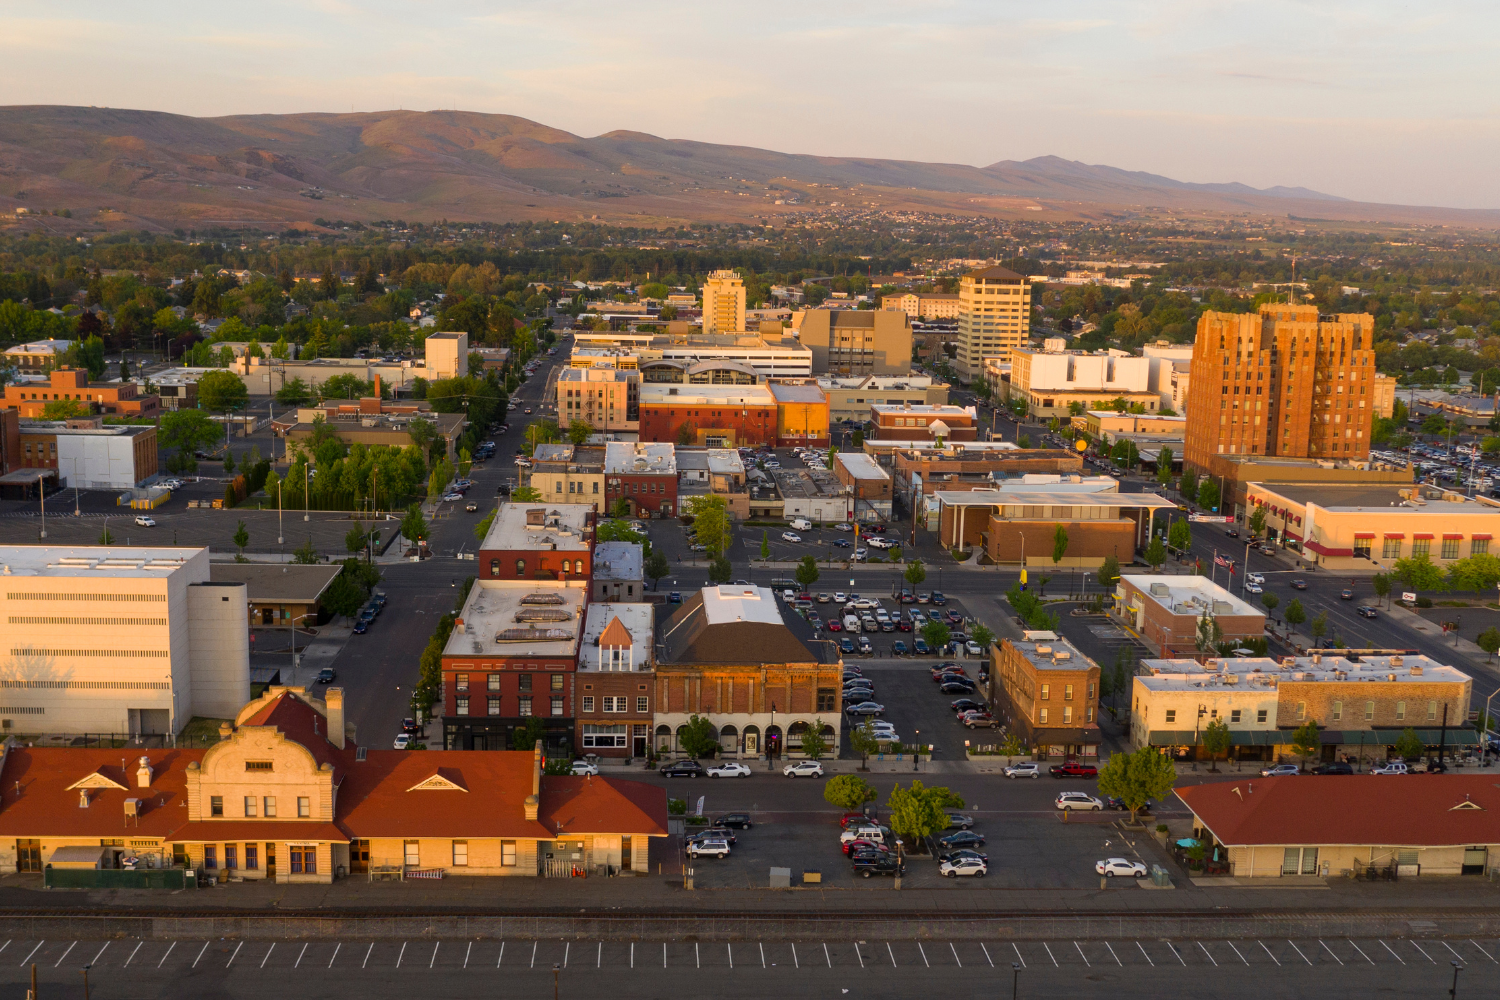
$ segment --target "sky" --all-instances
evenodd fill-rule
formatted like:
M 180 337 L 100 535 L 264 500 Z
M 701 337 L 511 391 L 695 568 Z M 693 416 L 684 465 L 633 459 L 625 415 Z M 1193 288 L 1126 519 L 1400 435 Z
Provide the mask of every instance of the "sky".
M 1403 3 L 1386 0 L 1056 0 L 1052 3 L 954 0 L 749 3 L 569 0 L 490 2 L 475 0 L 263 0 L 253 5 L 7 0 L 0 6 L 0 100 L 7 104 L 109 105 L 194 115 L 442 108 L 517 115 L 585 136 L 624 128 L 667 137 L 820 154 L 982 164 L 1050 155 L 1192 181 L 1301 186 L 1361 201 L 1474 208 L 1500 208 L 1495 165 L 1500 162 L 1500 4 L 1449 0 Z

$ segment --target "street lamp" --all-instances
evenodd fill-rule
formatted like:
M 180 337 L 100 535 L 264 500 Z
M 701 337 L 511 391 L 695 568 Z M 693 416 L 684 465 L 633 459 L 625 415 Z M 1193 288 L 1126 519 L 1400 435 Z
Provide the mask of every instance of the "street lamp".
M 771 731 L 775 729 L 775 722 L 776 706 L 774 700 L 771 705 L 771 716 L 770 725 L 766 734 L 766 752 L 768 764 L 768 771 L 774 770 L 773 753 L 774 748 L 773 745 L 774 737 Z
M 1019 962 L 1011 963 L 1013 974 L 1013 987 L 1012 1000 L 1017 1000 L 1018 977 L 1021 966 Z
M 297 622 L 308 617 L 316 617 L 316 612 L 310 612 L 291 619 L 291 647 L 292 659 L 293 681 L 295 684 L 295 672 L 299 666 L 299 662 L 295 644 L 297 627 Z
M 278 479 L 277 485 L 278 493 L 278 545 L 284 545 L 284 540 L 282 526 L 282 480 Z
M 41 508 L 41 525 L 39 537 L 43 539 L 47 538 L 47 532 L 45 526 L 45 489 L 44 482 L 45 472 L 39 474 L 38 479 L 39 497 Z

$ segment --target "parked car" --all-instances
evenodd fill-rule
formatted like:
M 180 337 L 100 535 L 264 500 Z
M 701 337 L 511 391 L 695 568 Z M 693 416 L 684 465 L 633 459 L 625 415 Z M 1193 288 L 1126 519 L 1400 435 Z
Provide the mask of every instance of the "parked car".
M 696 841 L 723 840 L 732 846 L 737 843 L 737 839 L 730 830 L 715 825 L 693 834 L 687 839 L 689 843 Z
M 846 706 L 845 712 L 850 715 L 876 716 L 884 714 L 884 706 L 874 701 L 865 701 Z
M 1354 773 L 1352 766 L 1344 762 L 1330 762 L 1313 768 L 1311 773 L 1319 775 L 1349 775 Z
M 974 825 L 974 818 L 962 813 L 950 810 L 946 812 L 949 822 L 949 829 L 968 830 Z
M 690 842 L 687 846 L 687 853 L 693 857 L 708 856 L 722 859 L 729 856 L 731 848 L 727 841 L 721 840 L 704 840 L 706 841 Z
M 1066 811 L 1101 811 L 1105 808 L 1103 801 L 1098 798 L 1083 792 L 1063 792 L 1056 797 L 1055 804 L 1056 809 Z
M 151 516 L 141 515 L 135 517 L 134 521 L 136 525 L 144 527 L 153 527 L 157 526 L 157 522 Z
M 957 679 L 944 682 L 940 687 L 941 694 L 958 694 L 973 693 L 976 689 L 976 685 L 971 681 L 964 679 Z
M 1370 773 L 1376 775 L 1404 775 L 1410 773 L 1407 764 L 1403 761 L 1397 760 L 1393 760 L 1380 767 L 1372 768 Z
M 753 824 L 747 813 L 731 813 L 720 817 L 714 821 L 715 826 L 730 829 L 741 829 L 748 830 L 752 828 Z
M 1011 779 L 1022 778 L 1039 778 L 1041 773 L 1040 765 L 1035 762 L 1020 762 L 1008 766 L 1003 770 L 1006 777 Z
M 741 762 L 726 762 L 705 769 L 710 778 L 733 777 L 749 777 L 752 773 L 750 768 Z
M 1301 773 L 1299 765 L 1283 763 L 1274 765 L 1261 770 L 1262 777 L 1289 775 L 1296 775 Z
M 840 648 L 841 652 L 847 655 L 852 655 L 855 650 L 854 641 L 850 638 L 846 636 L 840 640 Z
M 791 531 L 781 533 L 782 540 L 794 543 L 800 543 L 802 540 L 801 536 Z
M 1129 877 L 1144 877 L 1147 873 L 1147 867 L 1144 863 L 1116 857 L 1102 860 L 1096 863 L 1095 867 L 1096 873 L 1110 878 L 1119 875 Z
M 906 643 L 902 640 L 897 640 L 893 643 L 892 650 L 893 656 L 904 656 L 908 655 L 908 649 Z
M 972 729 L 979 728 L 992 728 L 997 726 L 998 722 L 988 711 L 975 711 L 964 713 L 960 718 L 960 722 L 968 728 Z
M 894 876 L 904 874 L 906 870 L 905 862 L 888 852 L 877 852 L 858 856 L 853 859 L 853 870 L 867 878 L 877 875 L 889 875 Z
M 950 708 L 956 713 L 961 713 L 973 710 L 981 710 L 987 707 L 984 702 L 965 697 L 961 697 L 950 703 Z
M 353 634 L 365 634 L 368 630 L 371 619 L 359 618 L 354 624 L 351 630 Z
M 1378 612 L 1374 607 L 1368 606 L 1360 606 L 1356 608 L 1356 613 L 1368 619 L 1373 619 L 1378 617 Z
M 400 750 L 404 750 L 410 748 L 412 741 L 412 736 L 406 733 L 402 733 L 397 735 L 393 743 L 393 749 Z
M 1115 796 L 1109 796 L 1105 798 L 1106 808 L 1113 810 L 1126 811 L 1130 808 L 1122 798 Z M 1147 799 L 1140 808 L 1140 811 L 1149 813 L 1155 804 L 1153 800 Z
M 970 640 L 965 642 L 965 651 L 967 655 L 976 657 L 983 655 L 984 650 L 976 641 Z
M 929 669 L 932 678 L 935 682 L 940 680 L 946 674 L 956 674 L 962 676 L 966 676 L 966 672 L 963 666 L 957 662 L 947 661 L 938 664 Z
M 1097 778 L 1097 767 L 1091 764 L 1087 764 L 1075 761 L 1071 761 L 1063 764 L 1050 766 L 1049 773 L 1054 778 Z
M 822 777 L 824 772 L 820 762 L 813 760 L 802 760 L 786 766 L 782 772 L 785 776 L 794 777 Z
M 963 856 L 941 862 L 939 868 L 940 873 L 946 877 L 969 876 L 982 877 L 987 874 L 987 863 L 970 856 Z
M 570 773 L 574 776 L 597 776 L 599 773 L 598 765 L 585 760 L 576 760 L 571 764 Z
M 316 678 L 316 683 L 325 684 L 332 683 L 336 678 L 336 671 L 332 668 L 322 668 L 319 672 Z
M 421 732 L 421 728 L 413 718 L 405 718 L 402 724 L 402 731 L 407 734 L 416 734 Z
M 682 604 L 682 596 L 680 592 L 671 592 L 669 595 L 668 602 L 672 604 Z
M 663 777 L 691 777 L 695 778 L 705 773 L 703 768 L 696 760 L 685 759 L 666 763 L 660 767 L 659 772 Z
M 931 593 L 931 603 L 938 606 L 946 605 L 947 600 L 944 594 L 938 590 Z
M 965 829 L 939 839 L 939 844 L 948 849 L 982 847 L 985 843 L 985 839 L 981 834 Z

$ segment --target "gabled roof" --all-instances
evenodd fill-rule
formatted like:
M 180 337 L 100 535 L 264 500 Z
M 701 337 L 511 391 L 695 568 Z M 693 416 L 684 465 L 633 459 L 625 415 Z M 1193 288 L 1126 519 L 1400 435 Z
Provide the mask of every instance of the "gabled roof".
M 344 749 L 336 748 L 327 738 L 327 720 L 322 713 L 287 690 L 273 698 L 267 705 L 237 724 L 244 726 L 274 726 L 288 739 L 304 747 L 320 765 L 329 764 L 333 767 L 335 785 L 342 781 L 347 768 L 355 758 L 356 748 L 353 742 L 346 739 Z
M 1415 776 L 1349 775 L 1300 775 L 1210 783 L 1177 789 L 1177 794 L 1220 842 L 1228 846 L 1281 845 L 1285 846 L 1342 845 L 1385 847 L 1417 847 L 1500 844 L 1500 778 L 1493 774 L 1436 774 Z
M 630 632 L 620 621 L 618 617 L 612 617 L 599 639 L 599 645 L 606 648 L 615 647 L 628 647 L 633 645 L 633 639 Z
M 338 796 L 340 826 L 359 838 L 385 837 L 484 838 L 505 837 L 551 839 L 553 829 L 524 817 L 524 800 L 532 793 L 533 753 L 528 751 L 421 751 L 369 750 L 365 761 L 353 764 Z M 466 789 L 483 789 L 483 794 L 470 794 Z
M 665 790 L 644 782 L 613 778 L 562 776 L 547 776 L 542 779 L 540 822 L 549 829 L 565 834 L 666 835 L 668 817 Z
M 187 764 L 201 760 L 206 751 L 197 749 L 105 750 L 66 747 L 46 748 L 11 746 L 5 753 L 3 770 L 0 774 L 0 838 L 51 836 L 148 839 L 165 838 L 186 822 L 187 811 L 183 807 Z M 134 787 L 134 771 L 141 756 L 148 756 L 154 774 L 149 788 Z M 139 820 L 126 825 L 124 803 L 127 798 L 140 799 Z M 80 791 L 88 791 L 89 807 L 80 808 Z M 98 782 L 96 775 L 110 780 Z
M 770 591 L 761 587 L 754 603 L 719 597 L 721 588 L 708 587 L 688 598 L 673 616 L 657 618 L 657 664 L 725 663 L 736 664 L 832 663 L 838 658 L 830 643 L 813 639 L 809 626 L 799 617 L 782 615 Z

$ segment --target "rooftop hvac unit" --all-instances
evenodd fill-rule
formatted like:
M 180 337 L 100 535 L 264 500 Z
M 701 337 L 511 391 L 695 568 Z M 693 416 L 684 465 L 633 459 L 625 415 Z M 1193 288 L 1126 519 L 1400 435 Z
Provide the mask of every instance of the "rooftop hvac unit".
M 1164 583 L 1152 583 L 1149 587 L 1150 594 L 1154 597 L 1168 597 L 1170 594 L 1170 588 Z
M 1050 654 L 1052 651 L 1052 647 L 1045 645 L 1036 645 L 1035 652 L 1039 654 Z

